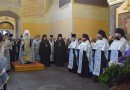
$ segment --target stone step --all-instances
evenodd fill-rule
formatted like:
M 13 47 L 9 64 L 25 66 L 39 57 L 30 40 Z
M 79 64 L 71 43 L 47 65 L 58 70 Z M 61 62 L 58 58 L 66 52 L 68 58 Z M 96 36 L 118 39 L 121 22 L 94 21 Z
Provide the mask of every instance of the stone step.
M 44 70 L 45 68 L 46 67 L 42 64 L 38 62 L 36 62 L 29 64 L 18 64 L 18 62 L 12 62 L 13 67 L 15 71 L 27 71 L 40 70 Z

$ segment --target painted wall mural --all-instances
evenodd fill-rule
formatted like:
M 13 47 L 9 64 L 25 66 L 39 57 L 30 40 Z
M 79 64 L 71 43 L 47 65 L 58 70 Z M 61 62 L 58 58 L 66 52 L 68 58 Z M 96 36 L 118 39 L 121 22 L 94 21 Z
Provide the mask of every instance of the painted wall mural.
M 22 1 L 23 5 L 23 16 L 26 17 L 42 17 L 44 14 L 44 0 L 22 0 L 23 2 Z
M 11 23 L 7 22 L 4 22 L 0 23 L 0 29 L 3 30 L 14 30 L 14 27 Z
M 126 13 L 120 14 L 118 16 L 118 26 L 119 28 L 123 28 L 125 32 L 128 39 L 130 40 L 130 12 Z
M 61 7 L 71 2 L 71 0 L 59 0 L 59 7 Z

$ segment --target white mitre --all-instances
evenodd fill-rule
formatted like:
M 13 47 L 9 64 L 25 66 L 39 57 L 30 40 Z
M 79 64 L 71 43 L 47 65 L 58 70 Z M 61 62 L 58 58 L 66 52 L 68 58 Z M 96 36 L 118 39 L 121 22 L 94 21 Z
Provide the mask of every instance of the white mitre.
M 31 36 L 29 30 L 25 30 L 23 34 L 23 38 L 26 37 L 25 34 L 28 33 L 30 38 Z

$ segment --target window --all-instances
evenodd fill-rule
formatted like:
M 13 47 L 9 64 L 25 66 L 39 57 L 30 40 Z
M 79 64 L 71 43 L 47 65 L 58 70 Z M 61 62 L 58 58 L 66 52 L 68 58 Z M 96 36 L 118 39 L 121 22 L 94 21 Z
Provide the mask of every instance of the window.
M 59 7 L 61 7 L 71 2 L 71 0 L 59 0 Z

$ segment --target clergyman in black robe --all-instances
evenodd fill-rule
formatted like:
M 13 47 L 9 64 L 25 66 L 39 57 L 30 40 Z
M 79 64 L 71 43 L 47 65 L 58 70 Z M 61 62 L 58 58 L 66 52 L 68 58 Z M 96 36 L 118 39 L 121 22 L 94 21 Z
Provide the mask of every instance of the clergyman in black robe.
M 10 43 L 11 41 L 10 45 L 11 43 L 11 48 L 9 49 L 10 55 L 10 62 L 14 62 L 16 60 L 15 56 L 16 58 L 16 43 L 14 39 L 12 38 L 13 36 L 13 34 L 10 34 Z
M 19 54 L 21 41 L 23 37 L 21 34 L 20 39 L 16 40 L 16 60 L 17 62 L 19 58 Z
M 65 47 L 66 49 L 65 44 L 65 43 L 63 39 L 62 38 L 62 34 L 60 34 L 59 33 L 58 38 L 55 44 L 55 64 L 58 66 L 64 66 L 66 56 L 65 51 Z
M 51 64 L 50 59 L 51 51 L 51 47 L 49 41 L 47 40 L 47 36 L 45 35 L 43 35 L 42 40 L 39 47 L 39 48 L 40 62 L 46 66 L 50 66 Z

